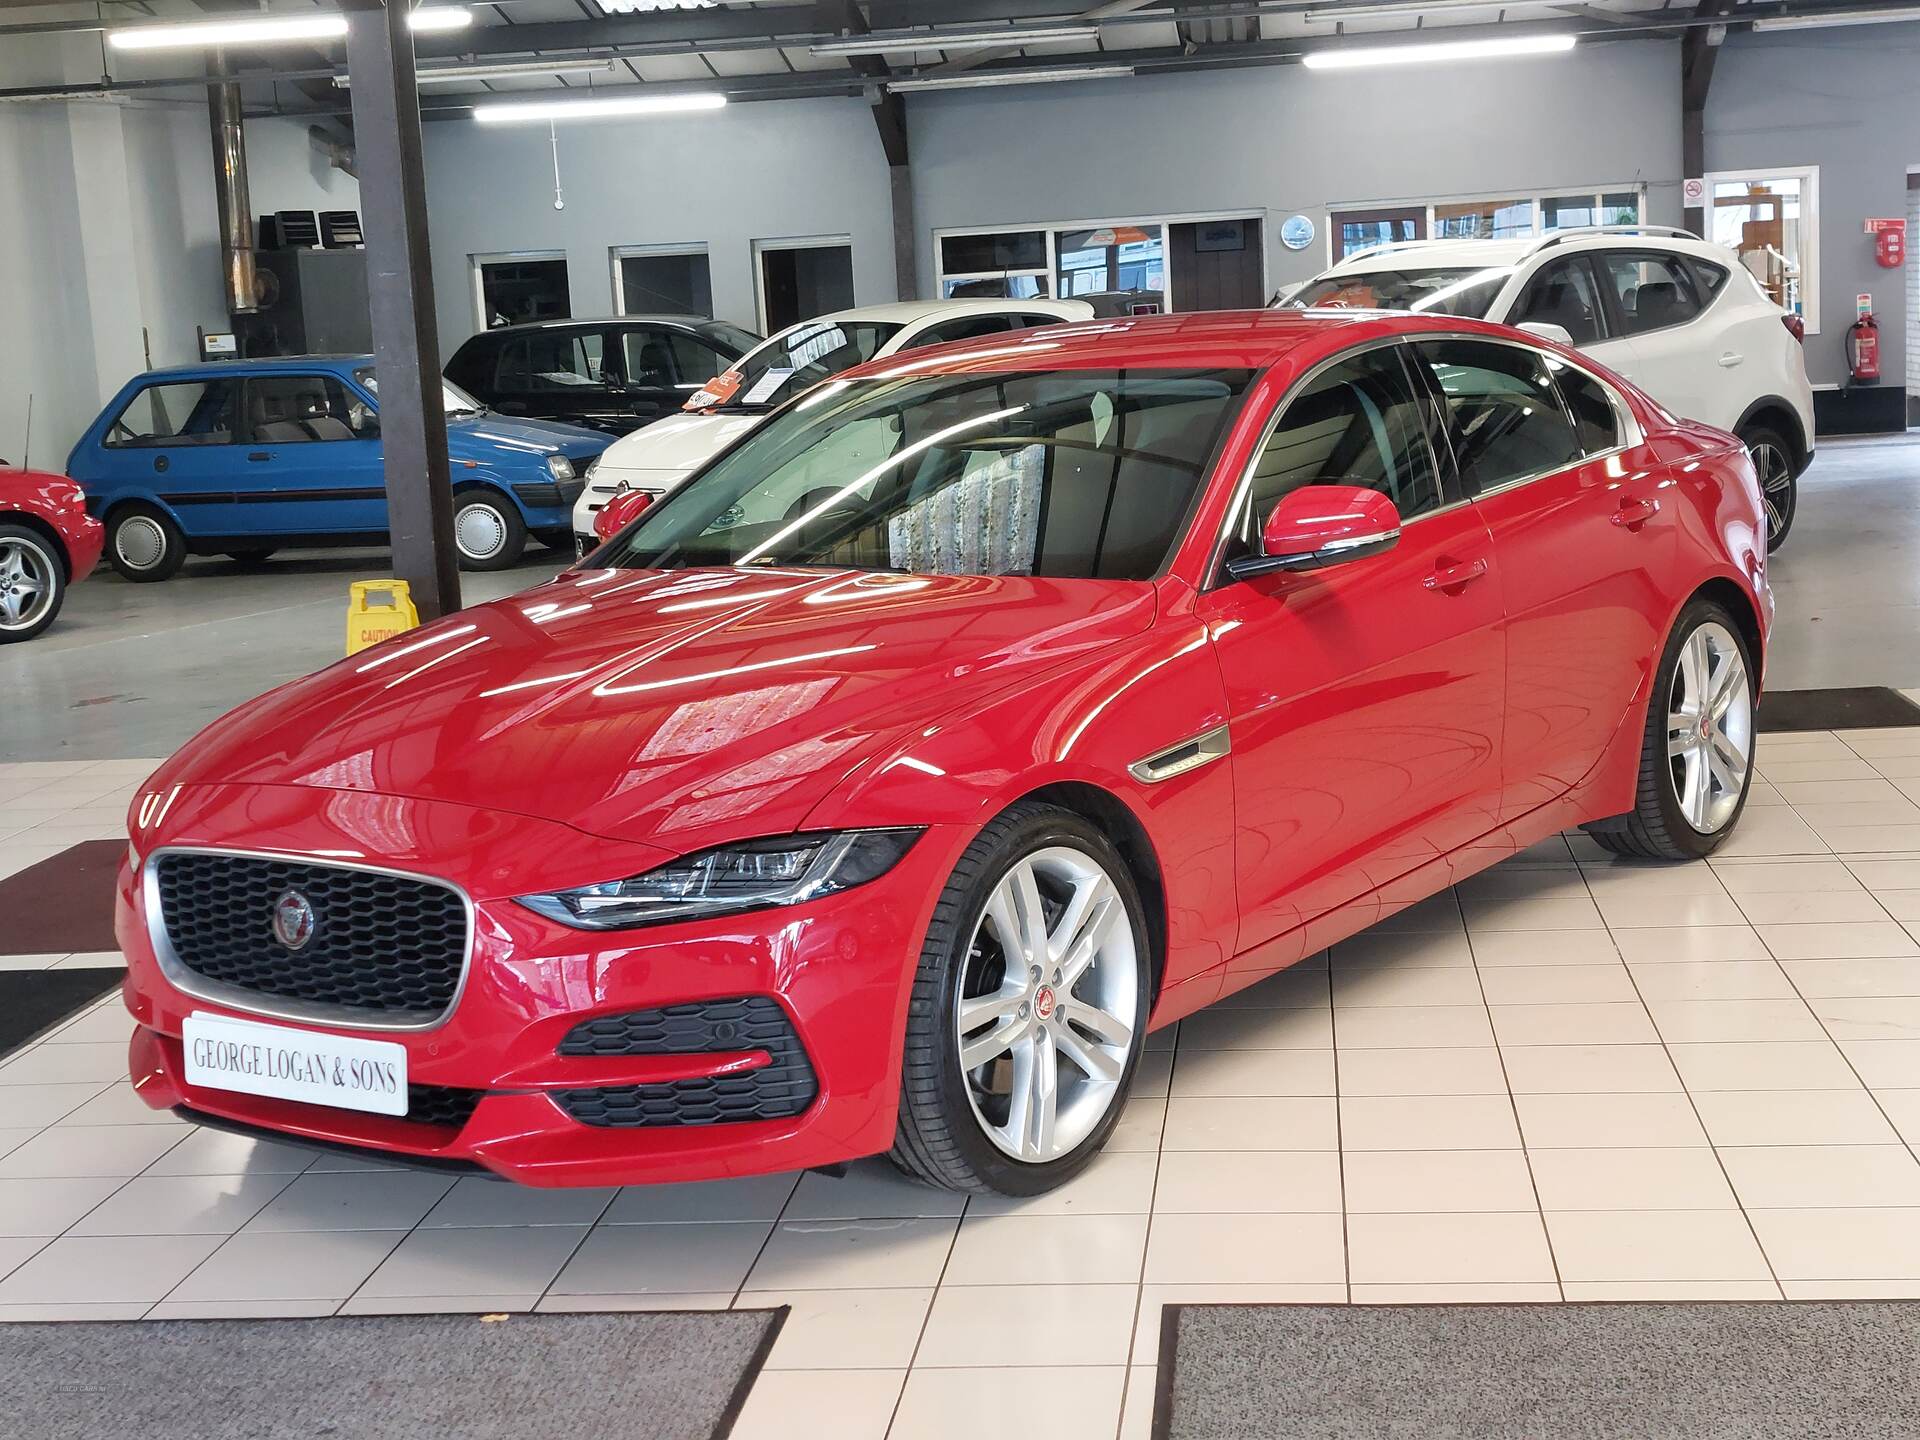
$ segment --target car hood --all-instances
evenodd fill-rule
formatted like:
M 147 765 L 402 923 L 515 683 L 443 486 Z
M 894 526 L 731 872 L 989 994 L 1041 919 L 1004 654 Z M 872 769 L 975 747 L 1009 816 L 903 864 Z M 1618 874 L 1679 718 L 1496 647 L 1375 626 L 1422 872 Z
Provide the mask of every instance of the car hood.
M 597 454 L 607 446 L 607 436 L 587 428 L 537 420 L 510 419 L 491 412 L 482 415 L 453 419 L 448 422 L 449 455 L 454 459 L 497 460 L 502 452 L 517 453 L 541 459 L 553 454 L 564 454 L 573 457 Z
M 1157 605 L 1152 585 L 1123 582 L 722 568 L 675 571 L 585 570 L 412 632 L 254 700 L 207 729 L 155 775 L 150 787 L 217 782 L 318 787 L 455 802 L 561 821 L 587 833 L 684 850 L 747 834 L 795 830 L 815 806 L 890 739 L 939 722 L 968 703 L 1147 629 Z
M 764 420 L 763 414 L 698 414 L 681 412 L 661 419 L 614 442 L 601 456 L 602 471 L 646 471 L 682 474 L 698 467 Z

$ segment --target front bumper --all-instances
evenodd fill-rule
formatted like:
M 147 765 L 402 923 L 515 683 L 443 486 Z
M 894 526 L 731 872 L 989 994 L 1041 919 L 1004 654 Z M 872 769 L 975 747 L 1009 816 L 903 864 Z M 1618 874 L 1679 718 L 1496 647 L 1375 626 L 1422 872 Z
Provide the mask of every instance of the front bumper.
M 297 1138 L 386 1152 L 436 1163 L 470 1164 L 522 1183 L 551 1186 L 699 1180 L 805 1168 L 878 1153 L 893 1143 L 906 998 L 931 908 L 964 836 L 931 829 L 894 870 L 871 884 L 802 907 L 675 926 L 593 934 L 561 927 L 512 902 L 510 894 L 610 876 L 655 864 L 658 852 L 582 835 L 561 825 L 442 804 L 292 787 L 221 787 L 188 789 L 169 815 L 167 846 L 229 847 L 296 856 L 351 848 L 374 816 L 407 853 L 382 853 L 382 863 L 461 884 L 474 901 L 473 951 L 465 987 L 451 1014 L 428 1029 L 363 1029 L 273 1017 L 190 997 L 167 979 L 149 936 L 144 890 L 123 868 L 115 924 L 129 963 L 126 1001 L 138 1027 L 130 1046 L 130 1075 L 145 1103 Z M 410 1084 L 457 1098 L 450 1114 L 429 1096 L 431 1123 L 198 1087 L 184 1081 L 181 1024 L 194 1011 L 404 1043 Z M 643 1100 L 685 1081 L 710 1092 L 723 1081 L 787 1062 L 776 1046 L 645 1054 L 557 1054 L 562 1042 L 584 1021 L 749 996 L 780 1007 L 815 1087 L 802 1112 L 775 1119 L 677 1116 L 664 1124 Z M 580 1096 L 610 1093 L 611 1108 Z M 519 870 L 509 886 L 486 881 Z

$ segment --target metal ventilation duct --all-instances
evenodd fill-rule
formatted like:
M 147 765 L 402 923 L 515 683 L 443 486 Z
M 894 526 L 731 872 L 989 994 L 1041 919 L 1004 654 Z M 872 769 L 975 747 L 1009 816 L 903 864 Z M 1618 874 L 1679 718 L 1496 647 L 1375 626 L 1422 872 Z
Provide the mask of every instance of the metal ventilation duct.
M 240 86 L 230 81 L 208 86 L 209 111 L 222 251 L 223 279 L 229 311 L 234 314 L 251 313 L 258 308 L 254 252 L 255 237 L 248 185 Z

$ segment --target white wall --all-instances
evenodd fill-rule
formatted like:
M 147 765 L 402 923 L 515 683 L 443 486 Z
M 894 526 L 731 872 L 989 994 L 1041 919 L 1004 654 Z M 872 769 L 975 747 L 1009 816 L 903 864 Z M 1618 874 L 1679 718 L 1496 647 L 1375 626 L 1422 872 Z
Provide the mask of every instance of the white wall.
M 286 210 L 359 210 L 359 186 L 354 178 L 333 167 L 311 142 L 307 133 L 312 121 L 304 117 L 261 117 L 245 122 L 250 202 L 255 217 Z

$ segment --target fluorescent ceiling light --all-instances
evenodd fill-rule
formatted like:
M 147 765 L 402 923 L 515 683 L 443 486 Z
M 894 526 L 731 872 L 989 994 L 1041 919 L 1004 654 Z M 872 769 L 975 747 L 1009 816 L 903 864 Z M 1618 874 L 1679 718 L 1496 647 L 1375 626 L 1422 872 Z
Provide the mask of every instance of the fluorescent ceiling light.
M 947 89 L 984 88 L 1130 76 L 1135 73 L 1132 65 L 1115 64 L 1042 69 L 960 72 L 949 75 L 914 76 L 888 82 L 886 87 L 890 92 L 901 93 Z
M 416 69 L 417 85 L 441 85 L 499 80 L 569 76 L 612 76 L 619 70 L 618 62 L 611 60 L 583 60 L 579 61 L 539 61 L 476 65 L 444 65 Z M 334 77 L 333 84 L 340 89 L 350 88 L 350 75 L 342 73 Z
M 260 45 L 343 38 L 347 32 L 347 17 L 338 13 L 317 13 L 308 15 L 257 16 L 241 19 L 119 28 L 107 31 L 108 42 L 115 49 L 144 50 Z M 463 29 L 473 24 L 472 13 L 464 7 L 440 6 L 414 10 L 409 18 L 410 28 L 419 33 L 441 33 Z
M 492 102 L 474 106 L 473 119 L 488 123 L 506 123 L 536 121 L 558 121 L 651 115 L 716 110 L 727 105 L 726 96 L 716 92 L 682 92 L 665 95 L 602 96 L 591 98 Z
M 1033 44 L 1094 40 L 1101 33 L 1096 23 L 1045 26 L 936 29 L 877 33 L 818 42 L 809 47 L 813 55 L 825 57 L 865 56 L 928 50 L 957 50 L 1023 46 Z
M 1336 23 L 1348 20 L 1395 18 L 1418 14 L 1451 14 L 1545 8 L 1566 9 L 1571 0 L 1381 0 L 1381 3 L 1331 4 L 1327 8 L 1307 10 L 1302 17 L 1305 21 L 1315 23 Z
M 717 4 L 717 0 L 599 0 L 601 10 L 611 13 L 634 13 L 711 8 Z
M 1901 22 L 1920 20 L 1920 8 L 1843 11 L 1764 17 L 1751 22 L 1754 31 L 1778 31 Z
M 1313 69 L 1339 69 L 1506 58 L 1568 52 L 1576 47 L 1575 35 L 1547 35 L 1502 39 L 1313 50 L 1302 57 L 1302 64 Z

